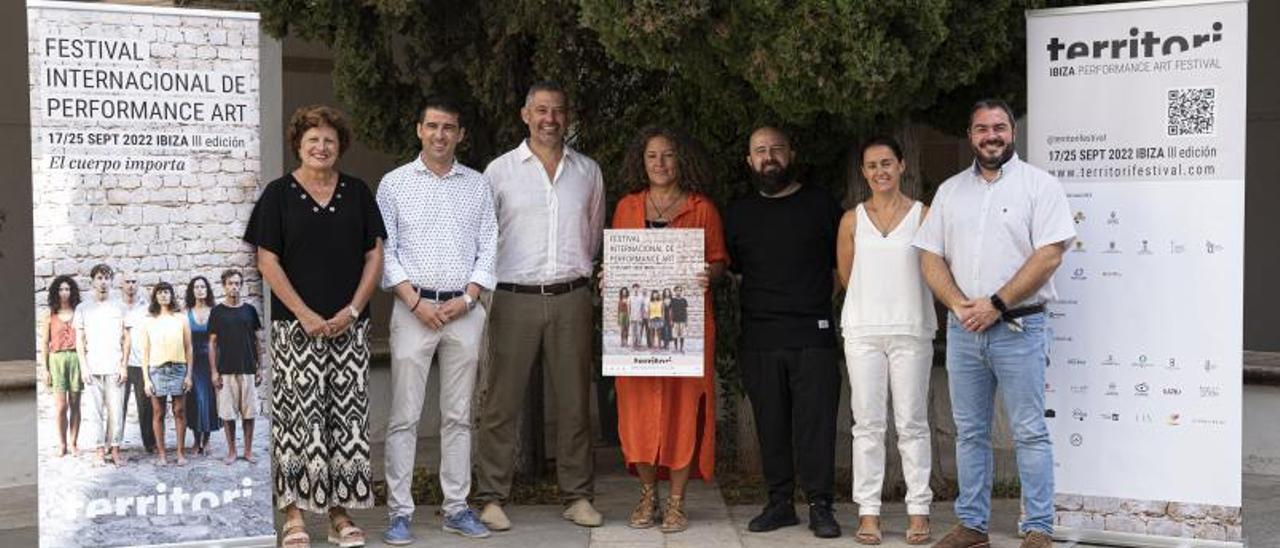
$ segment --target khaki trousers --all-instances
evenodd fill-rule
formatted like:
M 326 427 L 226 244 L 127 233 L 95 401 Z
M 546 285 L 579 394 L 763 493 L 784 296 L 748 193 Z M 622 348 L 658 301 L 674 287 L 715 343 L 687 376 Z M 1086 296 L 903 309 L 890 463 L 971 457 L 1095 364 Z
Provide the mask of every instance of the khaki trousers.
M 593 329 L 591 292 L 588 286 L 554 296 L 516 293 L 499 289 L 494 291 L 489 323 L 490 362 L 483 384 L 485 390 L 477 434 L 476 499 L 481 502 L 504 502 L 509 499 L 514 472 L 517 433 L 516 420 L 523 407 L 527 384 L 536 361 L 541 357 L 544 377 L 549 384 L 551 394 L 549 399 L 556 417 L 556 468 L 559 488 L 566 501 L 593 497 L 594 480 L 589 405 Z
M 444 498 L 442 508 L 446 516 L 467 509 L 466 498 L 471 489 L 471 403 L 475 384 L 480 343 L 485 325 L 485 309 L 479 305 L 466 314 L 446 324 L 439 330 L 433 330 L 421 322 L 404 303 L 396 298 L 390 322 L 392 396 L 385 448 L 385 470 L 389 516 L 412 516 L 415 506 L 411 493 L 418 424 L 426 395 L 428 377 L 433 359 L 438 357 L 441 422 L 440 428 L 441 456 L 438 476 Z

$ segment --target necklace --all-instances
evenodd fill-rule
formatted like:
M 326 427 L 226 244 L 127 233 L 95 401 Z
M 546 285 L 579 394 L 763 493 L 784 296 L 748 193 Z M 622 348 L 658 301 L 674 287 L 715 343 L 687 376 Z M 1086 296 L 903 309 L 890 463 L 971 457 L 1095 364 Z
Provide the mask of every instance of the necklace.
M 648 196 L 648 200 L 656 215 L 655 221 L 668 221 L 666 214 L 682 197 L 678 192 L 674 198 L 668 201 L 665 207 L 659 207 L 657 203 L 653 198 L 653 194 L 651 192 Z
M 876 228 L 885 239 L 892 231 L 894 227 L 889 224 L 897 217 L 897 213 L 903 198 L 902 194 L 897 194 L 892 198 L 892 202 L 884 208 L 877 207 L 874 213 Z M 886 219 L 882 210 L 888 210 L 888 218 Z

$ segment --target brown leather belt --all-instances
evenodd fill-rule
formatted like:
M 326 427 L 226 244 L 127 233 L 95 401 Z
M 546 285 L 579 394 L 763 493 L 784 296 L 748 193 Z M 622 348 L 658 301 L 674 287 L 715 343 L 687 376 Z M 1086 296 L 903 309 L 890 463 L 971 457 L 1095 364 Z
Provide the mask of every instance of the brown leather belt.
M 564 294 L 582 287 L 586 286 L 590 283 L 588 278 L 583 277 L 571 281 L 552 284 L 540 285 L 525 285 L 509 283 L 497 283 L 496 288 L 501 290 L 524 294 L 536 294 L 546 296 L 554 296 Z

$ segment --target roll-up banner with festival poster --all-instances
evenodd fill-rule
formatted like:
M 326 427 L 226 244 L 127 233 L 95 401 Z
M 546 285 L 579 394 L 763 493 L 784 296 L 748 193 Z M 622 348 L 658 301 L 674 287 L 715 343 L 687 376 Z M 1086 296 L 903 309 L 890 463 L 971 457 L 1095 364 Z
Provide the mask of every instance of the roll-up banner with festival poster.
M 703 229 L 605 229 L 603 252 L 606 284 L 603 290 L 603 374 L 607 376 L 653 376 L 700 377 L 704 375 L 705 324 L 705 302 L 696 278 L 705 268 Z
M 260 164 L 258 15 L 253 13 L 61 2 L 28 2 L 35 267 L 34 287 L 41 382 L 37 393 L 39 545 L 49 548 L 120 546 L 268 546 L 273 544 L 268 415 L 259 412 L 270 381 L 255 385 L 252 371 L 263 371 L 254 351 L 218 352 L 217 367 L 245 371 L 236 390 L 219 390 L 213 383 L 208 349 L 211 330 L 220 341 L 239 340 L 260 351 L 261 286 L 250 248 L 239 240 L 257 194 Z M 238 274 L 244 290 L 222 280 L 231 268 Z M 234 425 L 234 446 L 225 440 Z M 245 426 L 255 426 L 249 441 Z
M 1057 533 L 1062 538 L 1133 546 L 1239 546 L 1243 543 L 1241 506 L 1242 364 L 1247 6 L 1244 0 L 1170 0 L 1031 11 L 1027 15 L 1028 146 L 1030 161 L 1057 176 L 1066 188 L 1078 233 L 1054 279 L 1060 299 L 1050 305 L 1052 339 L 1045 402 L 1054 447 Z

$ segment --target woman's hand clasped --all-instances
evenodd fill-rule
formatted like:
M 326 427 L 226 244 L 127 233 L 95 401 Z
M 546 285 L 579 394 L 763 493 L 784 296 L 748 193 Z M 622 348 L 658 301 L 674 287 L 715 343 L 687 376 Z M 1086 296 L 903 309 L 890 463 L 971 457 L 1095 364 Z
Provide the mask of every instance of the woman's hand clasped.
M 298 319 L 306 334 L 313 337 L 324 336 L 330 336 L 329 324 L 319 315 L 309 310 L 304 313 L 298 315 Z
M 324 322 L 326 327 L 325 336 L 335 336 L 344 332 L 354 324 L 355 320 L 347 309 L 344 308 Z

